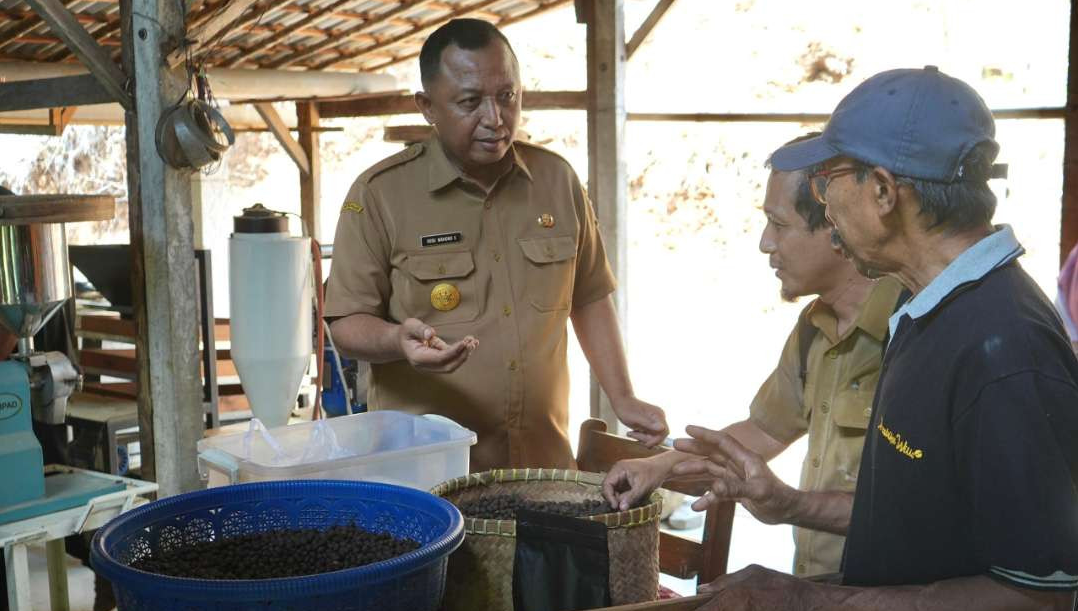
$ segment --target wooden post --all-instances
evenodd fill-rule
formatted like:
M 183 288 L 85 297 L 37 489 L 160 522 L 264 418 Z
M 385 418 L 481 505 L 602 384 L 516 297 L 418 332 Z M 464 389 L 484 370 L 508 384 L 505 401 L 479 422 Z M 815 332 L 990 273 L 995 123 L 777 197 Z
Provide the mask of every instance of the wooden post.
M 178 100 L 188 84 L 183 73 L 164 68 L 165 47 L 183 38 L 181 4 L 168 0 L 120 0 L 124 67 L 136 84 L 134 95 L 135 112 L 125 113 L 134 307 L 138 331 L 138 398 L 143 477 L 157 480 L 161 497 L 198 489 L 201 485 L 196 462 L 196 445 L 204 428 L 198 356 L 198 308 L 194 250 L 190 175 L 165 165 L 155 148 L 155 128 L 161 113 Z
M 298 102 L 296 106 L 298 134 L 298 141 L 307 158 L 309 171 L 305 173 L 300 171 L 301 216 L 307 227 L 309 236 L 321 242 L 320 213 L 320 161 L 319 132 L 314 129 L 319 127 L 320 117 L 317 104 L 313 102 Z
M 66 565 L 66 553 L 63 539 L 52 539 L 45 542 L 46 552 L 47 571 L 49 586 L 49 594 L 50 608 L 54 610 L 70 610 L 69 586 Z
M 1072 0 L 1069 36 L 1069 59 L 1066 106 L 1065 111 L 1065 142 L 1063 160 L 1063 189 L 1060 225 L 1060 249 L 1059 258 L 1061 266 L 1078 240 L 1078 7 L 1076 2 Z
M 624 81 L 626 54 L 624 28 L 623 0 L 593 0 L 578 3 L 578 13 L 587 20 L 587 65 L 588 149 L 589 161 L 588 192 L 596 210 L 609 261 L 618 281 L 618 288 L 614 296 L 617 313 L 625 336 L 627 313 L 626 232 L 627 179 L 623 151 L 626 115 L 624 93 Z M 593 373 L 591 383 L 591 415 L 605 420 L 612 431 L 617 431 L 617 421 L 608 400 L 602 392 Z

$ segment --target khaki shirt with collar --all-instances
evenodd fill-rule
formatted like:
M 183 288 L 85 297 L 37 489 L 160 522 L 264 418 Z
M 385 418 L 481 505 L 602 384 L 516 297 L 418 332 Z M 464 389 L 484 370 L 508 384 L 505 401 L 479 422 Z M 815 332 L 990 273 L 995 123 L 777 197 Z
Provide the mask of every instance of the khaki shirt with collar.
M 435 137 L 387 158 L 360 175 L 345 198 L 336 232 L 333 263 L 326 296 L 325 315 L 332 318 L 364 313 L 397 323 L 413 316 L 434 327 L 439 336 L 451 343 L 471 334 L 479 340 L 479 346 L 459 369 L 449 374 L 419 372 L 404 360 L 370 366 L 369 409 L 443 414 L 477 433 L 478 441 L 471 451 L 471 472 L 508 467 L 574 467 L 568 435 L 567 319 L 572 309 L 608 296 L 615 287 L 592 207 L 576 175 L 564 158 L 539 147 L 516 141 L 510 150 L 514 164 L 488 192 L 462 177 Z M 443 297 L 458 292 L 458 305 Z
M 793 329 L 783 349 L 778 366 L 760 388 L 750 408 L 750 420 L 776 440 L 789 444 L 808 433 L 808 450 L 802 466 L 800 489 L 810 491 L 854 491 L 873 399 L 880 372 L 883 345 L 888 329 L 888 320 L 894 310 L 903 286 L 891 278 L 882 278 L 872 289 L 853 325 L 840 338 L 837 318 L 829 306 L 816 299 L 809 308 L 808 320 L 817 330 L 808 353 L 806 379 L 802 386 L 798 328 Z M 805 575 L 839 572 L 845 537 L 811 529 L 795 528 L 794 574 Z

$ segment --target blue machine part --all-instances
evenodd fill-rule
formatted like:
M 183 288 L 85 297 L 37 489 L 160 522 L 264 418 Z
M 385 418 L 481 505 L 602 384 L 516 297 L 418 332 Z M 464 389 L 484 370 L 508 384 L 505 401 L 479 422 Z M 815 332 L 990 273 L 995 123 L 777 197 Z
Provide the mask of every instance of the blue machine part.
M 96 496 L 123 489 L 125 485 L 122 480 L 101 478 L 77 472 L 55 474 L 45 478 L 43 453 L 39 442 L 33 432 L 30 400 L 29 371 L 22 361 L 12 359 L 0 362 L 0 469 L 4 482 L 0 489 L 0 525 L 81 505 Z
M 346 377 L 354 382 L 349 383 L 345 380 L 342 380 L 334 359 L 334 349 L 327 343 L 323 350 L 324 370 L 324 379 L 322 394 L 322 405 L 328 417 L 342 416 L 347 414 L 346 406 L 347 402 L 343 384 L 347 383 L 353 399 L 352 404 L 352 413 L 366 412 L 366 404 L 355 402 L 356 389 L 354 383 L 357 370 L 357 364 L 355 360 L 341 357 L 341 364 Z
M 16 360 L 0 361 L 0 471 L 4 474 L 5 484 L 0 487 L 0 507 L 14 505 L 42 497 L 45 493 L 42 449 L 33 432 L 32 426 L 28 370 L 25 364 Z
M 95 497 L 125 489 L 124 480 L 116 479 L 108 479 L 82 472 L 71 473 L 55 473 L 43 478 L 44 484 L 44 494 L 39 498 L 8 506 L 0 506 L 0 525 L 84 505 Z

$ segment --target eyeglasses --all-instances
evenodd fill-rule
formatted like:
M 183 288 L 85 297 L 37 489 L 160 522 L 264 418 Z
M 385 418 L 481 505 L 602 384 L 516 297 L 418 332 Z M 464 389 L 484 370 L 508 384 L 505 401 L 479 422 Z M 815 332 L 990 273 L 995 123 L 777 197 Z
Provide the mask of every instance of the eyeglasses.
M 846 166 L 813 172 L 808 176 L 811 193 L 818 203 L 825 206 L 827 205 L 826 196 L 826 192 L 832 180 L 837 177 L 855 172 L 862 166 Z

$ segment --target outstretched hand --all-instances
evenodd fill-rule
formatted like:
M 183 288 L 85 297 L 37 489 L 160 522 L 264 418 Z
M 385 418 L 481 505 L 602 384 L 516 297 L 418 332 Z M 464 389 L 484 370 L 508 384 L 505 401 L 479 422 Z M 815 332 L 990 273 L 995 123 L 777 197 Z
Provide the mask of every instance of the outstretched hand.
M 769 468 L 763 458 L 747 449 L 729 434 L 696 426 L 689 426 L 686 430 L 692 438 L 675 440 L 675 449 L 697 455 L 702 458 L 681 462 L 672 469 L 675 475 L 704 475 L 713 479 L 708 493 L 693 503 L 692 508 L 697 511 L 703 511 L 714 505 L 731 500 L 740 502 L 760 521 L 769 524 L 785 523 L 789 521 L 792 499 L 796 491 L 781 481 Z
M 470 335 L 452 344 L 446 342 L 438 336 L 434 328 L 417 319 L 409 318 L 398 327 L 398 341 L 407 361 L 417 370 L 438 373 L 451 373 L 462 365 L 479 344 L 478 340 Z

